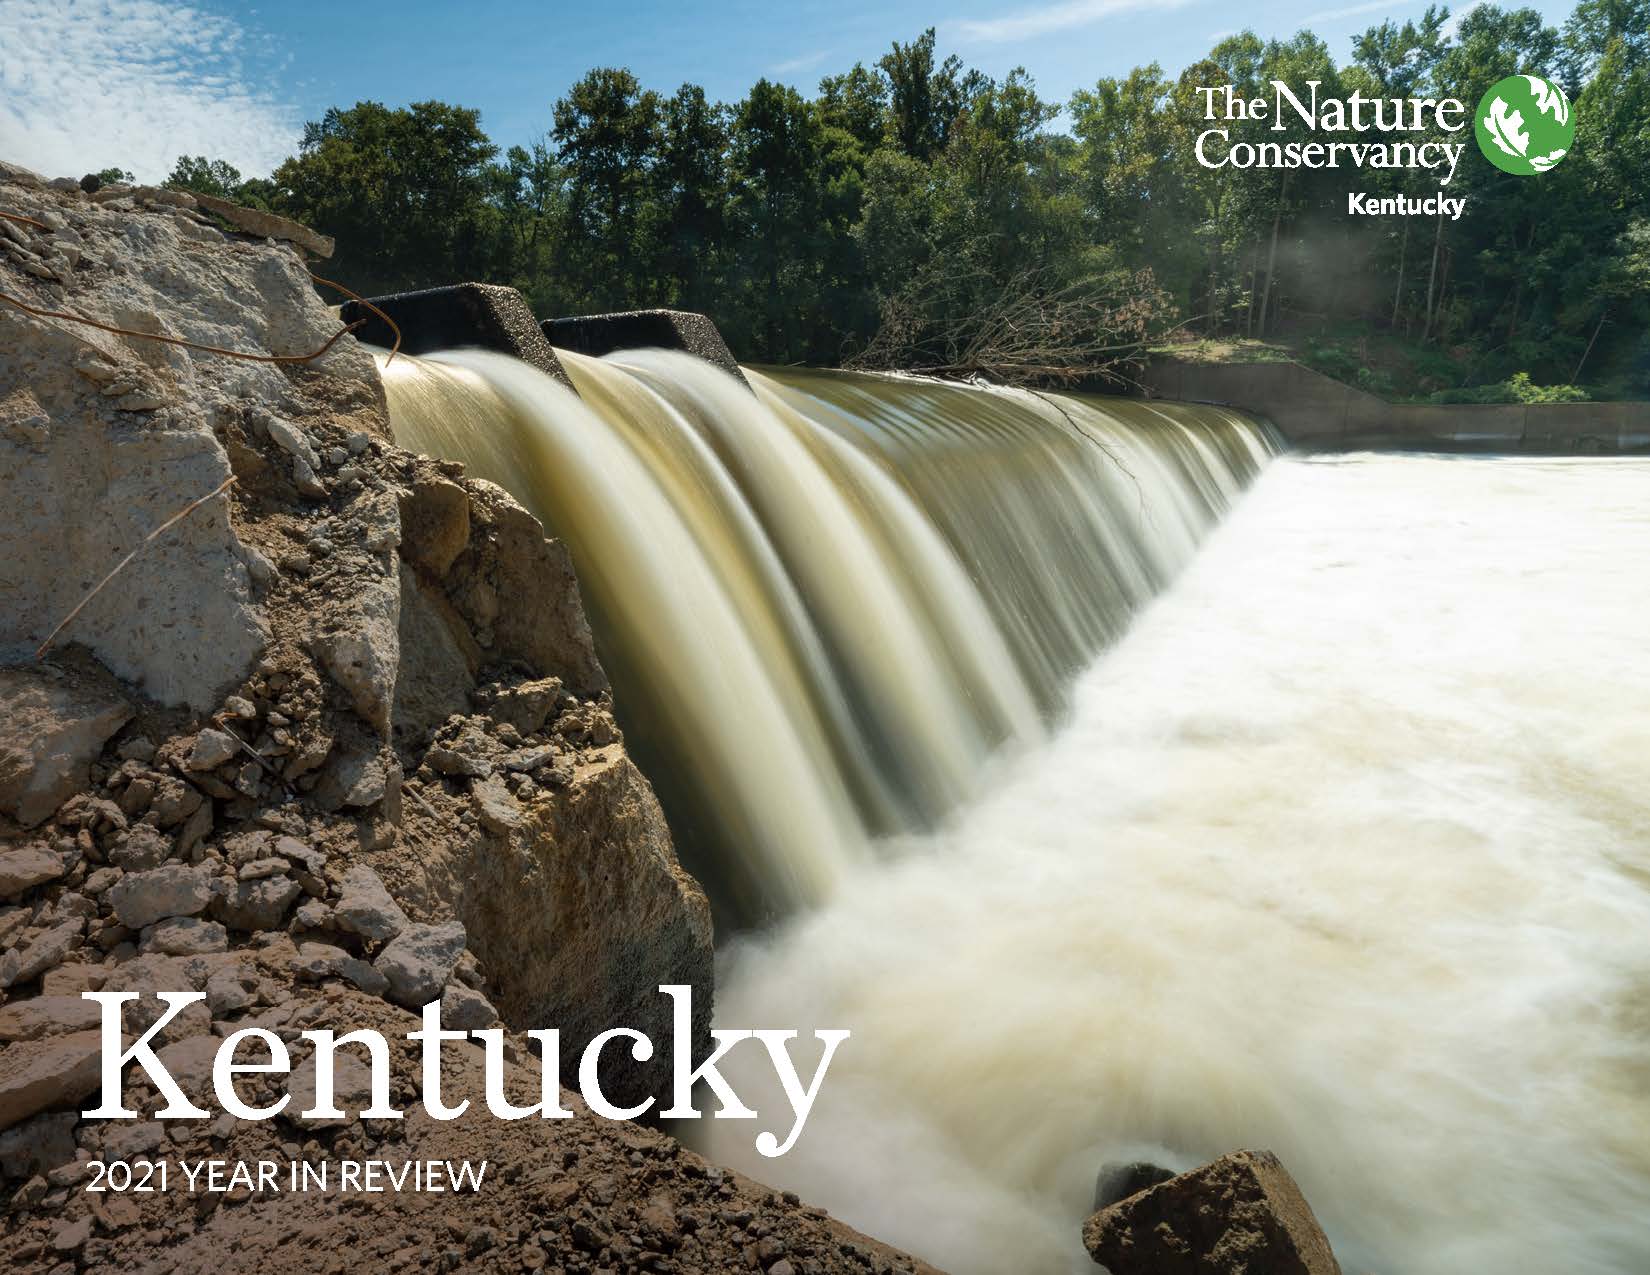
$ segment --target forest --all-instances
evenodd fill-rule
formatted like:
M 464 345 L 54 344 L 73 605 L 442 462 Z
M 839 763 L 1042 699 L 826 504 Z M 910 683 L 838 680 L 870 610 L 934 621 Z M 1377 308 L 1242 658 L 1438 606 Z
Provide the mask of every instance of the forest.
M 1223 358 L 1294 357 L 1386 396 L 1454 401 L 1650 395 L 1650 0 L 1583 0 L 1560 25 L 1531 10 L 1479 5 L 1453 21 L 1445 8 L 1366 29 L 1341 61 L 1309 30 L 1284 40 L 1233 34 L 1176 75 L 1152 63 L 1052 103 L 1023 69 L 996 80 L 941 52 L 933 30 L 819 82 L 812 98 L 763 78 L 737 103 L 712 102 L 698 85 L 657 92 L 620 67 L 593 69 L 546 109 L 545 133 L 530 146 L 498 147 L 473 109 L 437 101 L 333 108 L 306 126 L 297 152 L 267 177 L 247 178 L 212 157 L 181 157 L 168 183 L 283 212 L 337 238 L 333 277 L 368 295 L 474 279 L 517 286 L 544 317 L 656 305 L 707 312 L 741 358 L 755 362 L 926 368 L 950 374 L 1060 380 L 1125 370 L 1142 351 L 1165 343 Z M 1516 71 L 1547 75 L 1566 87 L 1578 124 L 1572 153 L 1549 172 L 1522 178 L 1495 169 L 1463 130 L 1466 152 L 1444 194 L 1466 200 L 1462 216 L 1348 216 L 1347 194 L 1436 196 L 1439 176 L 1422 169 L 1206 169 L 1193 154 L 1204 120 L 1203 86 L 1231 83 L 1242 96 L 1265 96 L 1269 81 L 1322 81 L 1325 96 L 1460 98 L 1470 115 L 1488 86 Z

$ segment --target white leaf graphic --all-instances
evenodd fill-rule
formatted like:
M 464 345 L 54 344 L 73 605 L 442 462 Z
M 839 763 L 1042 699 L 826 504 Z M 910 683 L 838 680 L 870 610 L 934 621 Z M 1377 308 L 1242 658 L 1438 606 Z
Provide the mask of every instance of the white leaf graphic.
M 1537 99 L 1538 109 L 1544 114 L 1550 114 L 1558 124 L 1563 124 L 1568 120 L 1569 108 L 1565 96 L 1557 86 L 1540 77 L 1529 75 L 1524 75 Z
M 1544 172 L 1557 164 L 1567 152 L 1563 147 L 1555 150 L 1544 156 L 1531 157 L 1529 162 L 1537 172 Z
M 1524 130 L 1521 112 L 1511 109 L 1505 99 L 1498 96 L 1492 104 L 1490 113 L 1484 122 L 1486 129 L 1497 146 L 1506 154 L 1521 158 L 1527 154 L 1531 138 Z

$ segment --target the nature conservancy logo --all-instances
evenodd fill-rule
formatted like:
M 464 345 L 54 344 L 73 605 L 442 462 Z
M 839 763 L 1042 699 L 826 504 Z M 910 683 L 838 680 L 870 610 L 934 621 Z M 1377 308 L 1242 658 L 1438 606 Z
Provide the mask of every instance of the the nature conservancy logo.
M 1490 88 L 1481 99 L 1476 116 L 1476 135 L 1481 152 L 1498 168 L 1512 175 L 1530 175 L 1547 171 L 1563 159 L 1573 143 L 1575 129 L 1569 99 L 1560 86 L 1545 77 L 1524 74 L 1505 77 Z
M 1431 195 L 1348 192 L 1347 210 L 1350 215 L 1418 215 L 1460 218 L 1468 201 L 1445 194 L 1468 144 L 1451 139 L 1468 127 L 1467 107 L 1455 98 L 1370 98 L 1357 91 L 1342 99 L 1323 95 L 1320 81 L 1308 81 L 1298 89 L 1281 80 L 1271 80 L 1269 96 L 1242 97 L 1232 85 L 1198 86 L 1204 119 L 1215 125 L 1200 132 L 1195 145 L 1196 160 L 1204 167 L 1245 169 L 1354 168 L 1419 170 L 1433 174 L 1440 189 Z M 1564 158 L 1575 133 L 1568 100 L 1559 85 L 1539 76 L 1517 75 L 1502 79 L 1485 94 L 1477 112 L 1476 135 L 1482 152 L 1503 171 L 1519 174 L 1543 172 Z M 1271 140 L 1265 135 L 1303 127 L 1311 137 Z

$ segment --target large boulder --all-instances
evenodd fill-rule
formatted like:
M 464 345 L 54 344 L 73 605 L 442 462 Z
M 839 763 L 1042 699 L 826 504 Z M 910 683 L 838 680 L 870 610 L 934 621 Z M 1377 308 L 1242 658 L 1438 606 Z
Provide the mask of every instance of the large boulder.
M 1083 1240 L 1092 1257 L 1114 1275 L 1340 1275 L 1340 1268 L 1324 1234 L 1295 1182 L 1270 1151 L 1238 1151 L 1122 1200 L 1092 1215 L 1083 1227 Z
M 255 362 L 33 315 L 0 306 L 0 535 L 5 601 L 0 607 L 0 657 L 18 658 L 32 651 L 130 552 L 138 551 L 60 634 L 55 644 L 81 643 L 115 674 L 161 703 L 210 712 L 247 673 L 270 636 L 248 563 L 256 561 L 230 520 L 231 492 L 202 504 L 146 544 L 149 534 L 232 476 L 230 439 L 267 403 L 299 427 L 314 416 L 339 416 L 341 406 L 383 401 L 371 355 L 348 339 L 302 365 Z M 139 213 L 125 199 L 108 203 L 12 184 L 6 190 L 8 211 L 37 220 L 41 228 L 8 222 L 10 251 L 0 255 L 0 287 L 9 294 L 133 333 L 169 337 L 256 355 L 304 355 L 320 350 L 340 324 L 315 291 L 300 254 L 285 243 L 228 243 L 195 209 L 153 196 Z
M 108 679 L 39 666 L 0 669 L 0 810 L 25 826 L 36 826 L 50 816 L 65 799 L 87 783 L 89 766 L 107 740 L 131 718 L 133 710 Z M 0 546 L 4 543 L 8 519 L 0 521 Z M 4 873 L 0 873 L 0 897 L 6 897 Z M 6 481 L 0 469 L 0 493 Z

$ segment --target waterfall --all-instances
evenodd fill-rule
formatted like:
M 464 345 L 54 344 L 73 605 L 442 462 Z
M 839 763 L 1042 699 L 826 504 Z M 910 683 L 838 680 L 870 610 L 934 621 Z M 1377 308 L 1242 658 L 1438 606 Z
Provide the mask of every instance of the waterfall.
M 1078 672 L 1188 560 L 1195 546 L 1274 450 L 1262 426 L 1220 409 L 950 385 L 910 378 L 747 368 L 747 384 L 684 353 L 642 349 L 597 359 L 560 351 L 577 395 L 536 369 L 500 354 L 465 350 L 383 364 L 394 430 L 401 445 L 456 460 L 510 490 L 570 545 L 627 736 L 671 810 L 683 853 L 726 915 L 749 921 L 822 901 L 890 835 L 934 827 L 976 793 L 988 768 L 1042 741 Z
M 1645 1027 L 1650 985 L 1650 751 L 1642 746 L 1650 667 L 1638 652 L 1650 604 L 1643 462 L 1362 457 L 1277 459 L 1262 427 L 1214 408 L 987 389 L 895 377 L 747 368 L 748 386 L 679 354 L 639 350 L 597 360 L 562 354 L 578 395 L 512 359 L 469 351 L 394 363 L 385 376 L 398 439 L 507 485 L 571 545 L 629 738 L 664 796 L 687 861 L 734 920 L 773 922 L 735 935 L 717 973 L 722 1021 L 851 1028 L 803 1138 L 783 1159 L 758 1162 L 739 1123 L 708 1120 L 686 1132 L 708 1152 L 962 1275 L 1093 1271 L 1077 1240 L 1099 1166 L 1143 1157 L 1181 1170 L 1241 1146 L 1275 1149 L 1302 1185 L 1350 1273 L 1420 1275 L 1489 1271 L 1625 1275 L 1650 1269 L 1650 1058 Z M 781 1105 L 769 1073 L 733 1060 L 723 1070 L 747 1102 Z

